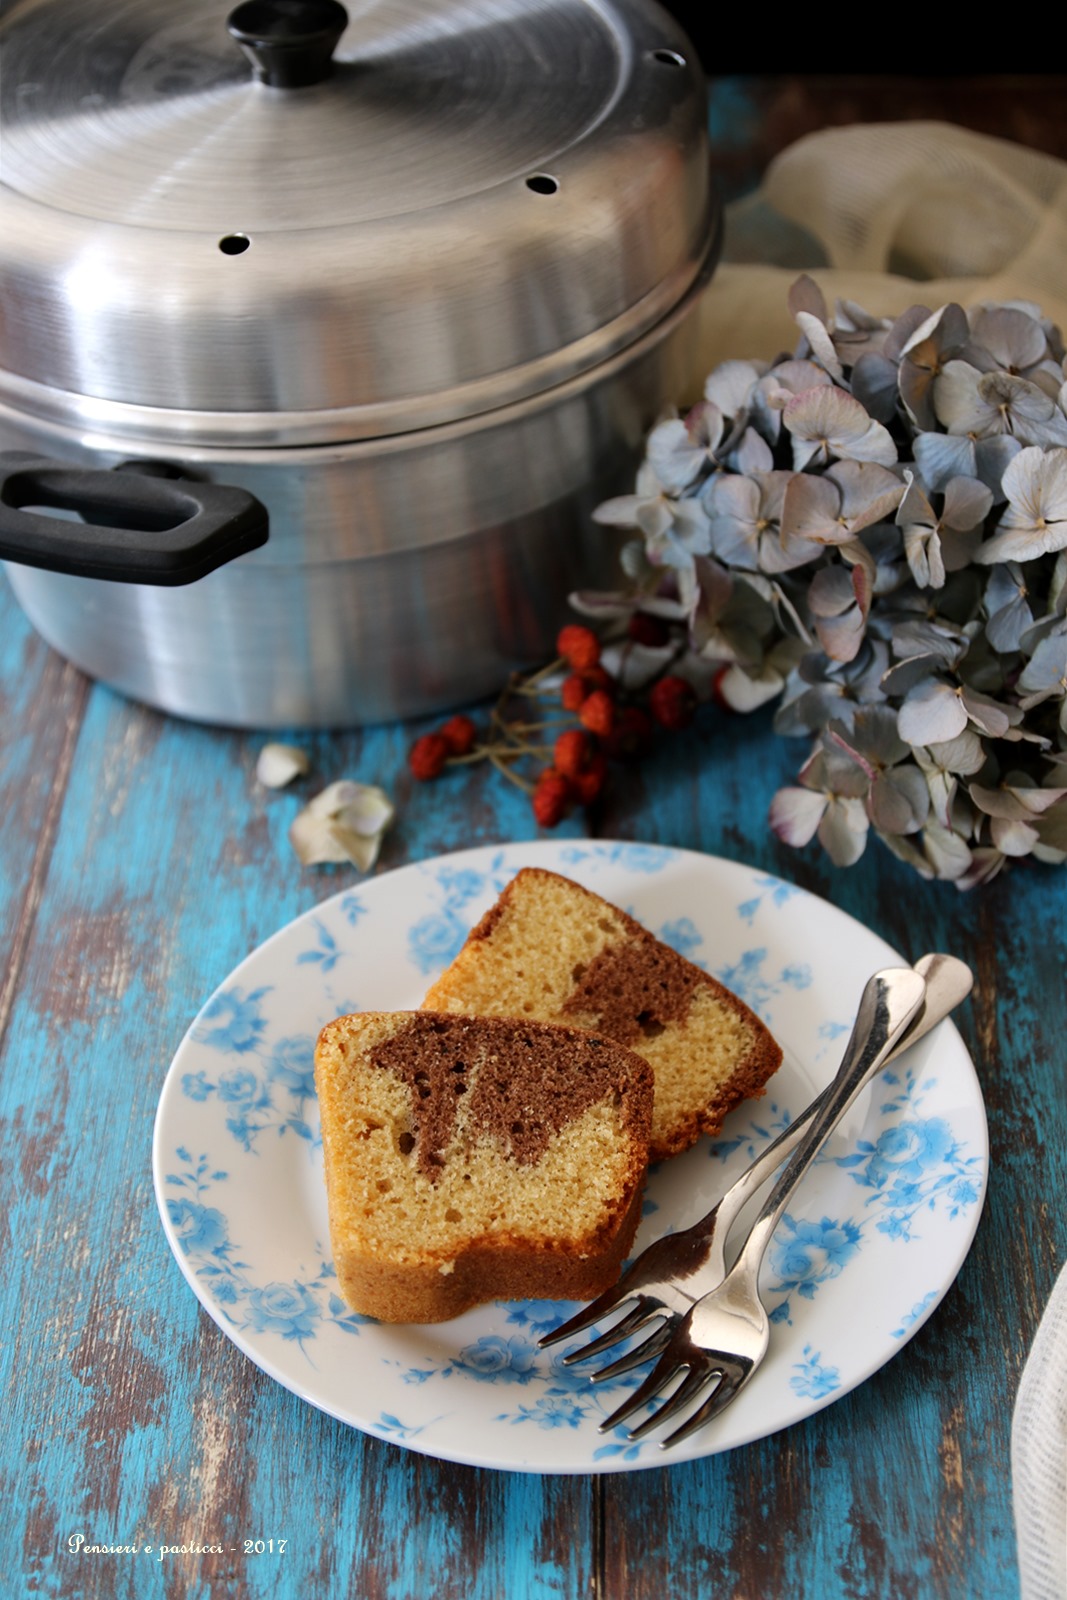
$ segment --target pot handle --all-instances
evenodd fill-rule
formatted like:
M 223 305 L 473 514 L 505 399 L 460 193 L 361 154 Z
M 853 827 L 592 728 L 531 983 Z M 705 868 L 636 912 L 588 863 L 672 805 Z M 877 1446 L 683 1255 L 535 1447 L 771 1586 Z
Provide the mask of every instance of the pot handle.
M 240 488 L 185 479 L 170 465 L 133 461 L 113 470 L 71 467 L 65 463 L 20 452 L 0 452 L 0 559 L 78 576 L 158 586 L 175 586 L 194 582 L 243 553 L 263 545 L 268 539 L 268 512 L 252 495 Z M 83 523 L 25 509 L 39 507 L 80 513 Z

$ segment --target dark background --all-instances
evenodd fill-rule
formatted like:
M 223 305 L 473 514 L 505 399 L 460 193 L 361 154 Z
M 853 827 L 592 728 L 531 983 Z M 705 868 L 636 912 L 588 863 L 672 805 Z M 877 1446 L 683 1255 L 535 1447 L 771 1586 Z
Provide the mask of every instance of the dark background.
M 1006 41 L 984 51 L 982 61 L 966 70 L 962 64 L 975 57 L 968 37 L 976 23 L 924 21 L 922 28 L 903 14 L 886 28 L 860 30 L 855 19 L 839 18 L 833 27 L 845 43 L 826 41 L 826 21 L 816 12 L 788 27 L 773 12 L 752 10 L 725 18 L 722 9 L 694 0 L 659 0 L 685 30 L 696 47 L 709 82 L 711 130 L 723 199 L 734 199 L 755 187 L 772 156 L 800 137 L 821 128 L 855 123 L 942 120 L 1019 143 L 1067 160 L 1067 75 L 1024 70 L 1039 49 L 1002 28 Z M 883 70 L 845 70 L 840 61 L 846 50 L 853 63 L 858 57 Z M 887 70 L 908 55 L 908 71 Z

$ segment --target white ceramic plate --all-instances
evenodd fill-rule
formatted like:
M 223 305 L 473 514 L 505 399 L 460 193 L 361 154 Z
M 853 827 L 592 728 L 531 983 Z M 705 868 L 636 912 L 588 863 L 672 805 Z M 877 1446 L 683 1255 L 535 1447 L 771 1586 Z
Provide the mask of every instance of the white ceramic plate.
M 892 1357 L 934 1310 L 956 1275 L 975 1233 L 985 1189 L 988 1149 L 984 1105 L 970 1058 L 953 1024 L 945 1022 L 860 1096 L 783 1219 L 764 1264 L 763 1289 L 773 1320 L 771 1350 L 757 1378 L 719 1421 L 665 1454 L 654 1438 L 635 1445 L 597 1428 L 643 1373 L 598 1388 L 536 1341 L 575 1307 L 557 1302 L 493 1303 L 445 1324 L 396 1327 L 350 1313 L 335 1292 L 311 1059 L 315 1034 L 327 1020 L 347 1010 L 413 1008 L 477 919 L 523 864 L 564 872 L 637 916 L 647 927 L 728 984 L 762 1015 L 784 1048 L 785 1059 L 763 1098 L 736 1109 L 716 1142 L 707 1141 L 649 1174 L 644 1221 L 635 1248 L 702 1215 L 757 1151 L 833 1076 L 866 978 L 898 957 L 882 940 L 833 906 L 776 878 L 697 853 L 625 843 L 541 842 L 470 850 L 403 868 L 341 894 L 294 921 L 245 960 L 207 1002 L 174 1057 L 159 1104 L 154 1141 L 154 1184 L 167 1238 L 192 1289 L 219 1326 L 261 1369 L 315 1406 L 375 1436 L 433 1456 L 502 1469 L 566 1473 L 629 1470 L 702 1456 L 752 1441 L 805 1418 L 855 1387 Z

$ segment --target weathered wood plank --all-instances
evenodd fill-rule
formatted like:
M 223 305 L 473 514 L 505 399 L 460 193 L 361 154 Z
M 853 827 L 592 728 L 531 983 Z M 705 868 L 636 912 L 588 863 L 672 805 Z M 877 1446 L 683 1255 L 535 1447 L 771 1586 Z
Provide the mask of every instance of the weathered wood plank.
M 853 1394 L 796 1429 L 720 1458 L 599 1480 L 489 1473 L 435 1462 L 347 1430 L 280 1389 L 249 1363 L 198 1309 L 169 1256 L 151 1197 L 150 1138 L 156 1100 L 170 1056 L 201 1001 L 251 947 L 320 899 L 357 879 L 347 868 L 304 872 L 288 851 L 285 829 L 306 793 L 337 776 L 383 783 L 400 805 L 379 869 L 470 844 L 537 836 L 525 798 L 486 770 L 417 786 L 405 769 L 412 727 L 303 737 L 315 771 L 299 791 L 269 794 L 252 780 L 260 737 L 182 725 L 92 689 L 34 644 L 15 616 L 2 636 L 8 709 L 24 774 L 43 749 L 55 808 L 23 806 L 10 750 L 3 771 L 17 813 L 0 814 L 1 939 L 23 926 L 0 1065 L 0 1098 L 12 1233 L 5 1257 L 6 1342 L 0 1360 L 6 1426 L 0 1488 L 10 1509 L 8 1570 L 27 1594 L 184 1597 L 351 1594 L 405 1600 L 690 1597 L 904 1600 L 1015 1592 L 1008 1447 L 1014 1381 L 1065 1248 L 1062 1197 L 1067 1185 L 1065 875 L 1024 867 L 972 896 L 918 883 L 880 848 L 843 874 L 815 852 L 791 853 L 772 839 L 764 818 L 774 788 L 791 778 L 805 751 L 770 734 L 768 719 L 707 718 L 612 787 L 587 821 L 594 832 L 707 850 L 775 871 L 826 895 L 910 955 L 939 946 L 973 958 L 979 987 L 960 1017 L 987 1095 L 995 1160 L 989 1198 L 975 1247 L 947 1301 L 902 1355 Z M 78 1531 L 99 1542 L 206 1543 L 287 1537 L 287 1556 L 72 1557 L 64 1542 Z M 20 698 L 15 647 L 35 665 Z M 588 824 L 572 817 L 563 830 L 577 837 Z
M 88 688 L 87 680 L 46 647 L 25 622 L 5 578 L 0 574 L 0 835 L 0 1034 L 2 1038 L 47 869 Z
M 452 1467 L 368 1439 L 311 1410 L 267 1380 L 202 1315 L 174 1267 L 157 1221 L 151 1188 L 150 1142 L 155 1103 L 170 1056 L 203 998 L 252 946 L 342 882 L 341 873 L 305 873 L 285 845 L 285 830 L 300 797 L 265 794 L 251 778 L 260 739 L 180 725 L 94 688 L 74 756 L 37 915 L 29 932 L 0 1065 L 0 1111 L 20 1148 L 19 1130 L 29 1126 L 49 1156 L 37 1180 L 14 1195 L 8 1293 L 20 1313 L 0 1374 L 7 1407 L 6 1503 L 19 1509 L 15 1567 L 28 1588 L 55 1595 L 264 1595 L 350 1592 L 372 1596 L 584 1594 L 592 1581 L 592 1494 L 585 1480 L 535 1478 Z M 148 1557 L 71 1556 L 65 1540 L 80 1532 L 97 1543 L 236 1543 L 245 1538 L 288 1538 L 287 1557 L 173 1556 L 155 1570 Z M 379 732 L 310 741 L 321 781 L 344 773 L 379 779 L 403 764 L 404 737 Z M 458 844 L 469 827 L 465 806 L 450 831 Z

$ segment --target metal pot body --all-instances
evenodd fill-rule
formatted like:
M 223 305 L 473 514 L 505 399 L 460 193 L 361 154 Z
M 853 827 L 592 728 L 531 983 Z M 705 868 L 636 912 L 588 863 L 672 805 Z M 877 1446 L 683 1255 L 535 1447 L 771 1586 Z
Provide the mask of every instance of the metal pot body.
M 96 467 L 168 458 L 188 476 L 248 489 L 270 513 L 269 542 L 179 589 L 108 582 L 7 562 L 13 591 L 39 634 L 83 671 L 133 697 L 183 718 L 241 727 L 351 726 L 433 712 L 491 694 L 515 668 L 546 659 L 574 588 L 618 585 L 618 541 L 590 520 L 597 502 L 630 486 L 645 432 L 665 405 L 690 392 L 694 319 L 700 291 L 694 290 L 665 321 L 627 351 L 563 386 L 481 417 L 388 438 L 300 448 L 223 450 L 116 436 L 0 407 L 0 448 L 29 450 Z
M 597 501 L 626 487 L 646 430 L 663 406 L 689 393 L 690 320 L 714 257 L 719 214 L 711 180 L 702 74 L 682 33 L 651 0 L 362 0 L 349 17 L 337 0 L 109 0 L 12 0 L 0 22 L 0 450 L 0 551 L 23 609 L 46 639 L 90 675 L 186 718 L 243 726 L 350 725 L 432 712 L 494 691 L 512 668 L 545 658 L 573 588 L 616 583 L 617 542 L 590 520 Z

